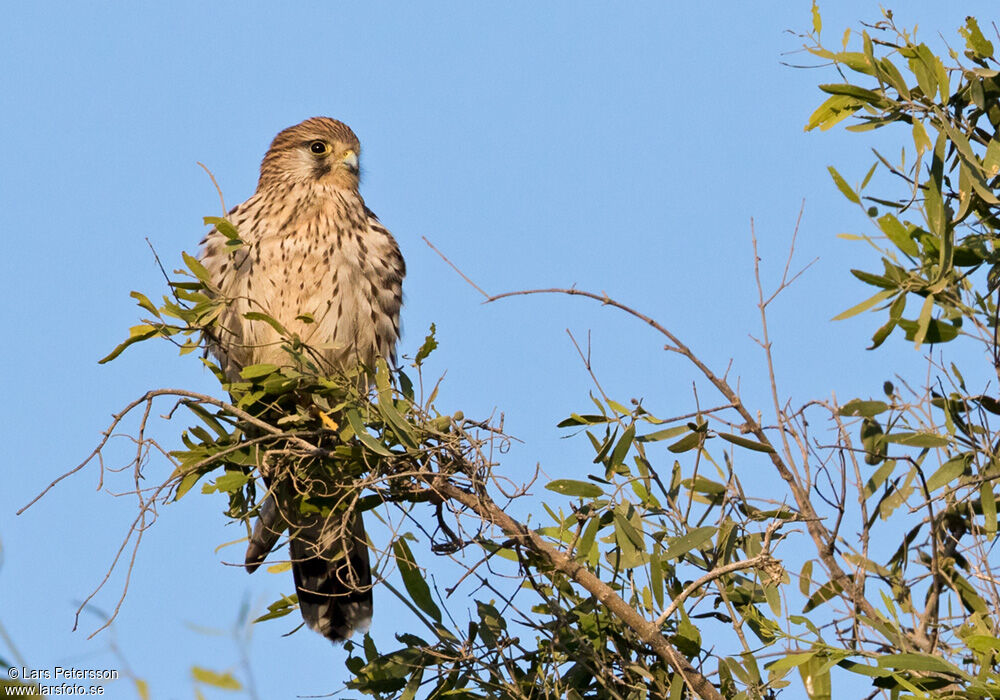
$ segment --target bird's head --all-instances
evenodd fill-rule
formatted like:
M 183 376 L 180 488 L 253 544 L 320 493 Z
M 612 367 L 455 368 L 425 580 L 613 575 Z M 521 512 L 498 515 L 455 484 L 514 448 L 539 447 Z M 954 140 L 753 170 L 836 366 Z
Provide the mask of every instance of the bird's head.
M 258 189 L 281 182 L 318 183 L 331 184 L 342 189 L 357 190 L 359 179 L 360 144 L 356 136 L 345 123 L 326 117 L 313 117 L 282 131 L 276 136 L 262 162 Z

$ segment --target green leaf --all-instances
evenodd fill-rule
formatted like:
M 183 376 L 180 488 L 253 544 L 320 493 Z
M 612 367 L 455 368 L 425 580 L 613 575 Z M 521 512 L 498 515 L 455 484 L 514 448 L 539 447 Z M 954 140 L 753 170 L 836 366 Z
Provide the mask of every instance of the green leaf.
M 377 454 L 389 457 L 393 456 L 392 452 L 373 437 L 366 429 L 356 409 L 349 409 L 347 413 L 348 422 L 361 443 Z
M 880 93 L 851 84 L 839 83 L 837 84 L 822 84 L 818 86 L 822 91 L 835 95 L 844 95 L 855 98 L 878 108 L 886 109 L 893 103 Z
M 951 483 L 965 472 L 967 467 L 967 458 L 963 455 L 959 455 L 948 460 L 941 465 L 927 480 L 926 489 L 931 493 L 942 487 Z
M 606 400 L 608 406 L 612 408 L 612 410 L 621 415 L 631 415 L 631 411 L 624 406 L 618 402 L 611 399 Z
M 878 293 L 866 300 L 842 312 L 831 319 L 835 321 L 847 319 L 863 312 L 894 295 L 897 293 L 895 289 L 886 289 Z
M 230 221 L 223 219 L 218 222 L 216 227 L 228 240 L 230 243 L 235 242 L 241 242 L 237 228 Z
M 234 225 L 227 219 L 219 217 L 203 217 L 203 220 L 206 225 L 212 225 L 224 236 L 231 242 L 235 241 L 240 242 L 238 231 Z
M 517 562 L 521 562 L 518 553 L 509 548 L 497 546 L 496 544 L 484 539 L 480 539 L 479 543 L 489 554 L 501 557 L 510 561 Z
M 703 526 L 692 529 L 684 535 L 676 538 L 671 538 L 670 544 L 662 556 L 663 561 L 668 561 L 679 558 L 689 551 L 698 547 L 711 539 L 717 531 L 717 528 L 712 526 Z
M 649 571 L 649 581 L 652 594 L 658 608 L 662 609 L 664 605 L 663 576 L 659 545 L 654 543 L 650 554 Z
M 814 656 L 816 652 L 809 652 L 788 654 L 777 660 L 766 665 L 770 677 L 775 678 L 779 677 L 789 670 L 797 667 Z
M 876 275 L 856 269 L 851 269 L 851 274 L 862 281 L 873 286 L 880 287 L 886 289 L 896 289 L 898 285 L 896 281 L 885 276 Z
M 98 361 L 99 364 L 104 364 L 113 360 L 117 357 L 127 348 L 133 344 L 143 341 L 160 334 L 159 329 L 149 325 L 134 326 L 130 330 L 130 337 L 121 343 L 106 356 Z
M 818 5 L 816 0 L 813 0 L 811 8 L 812 20 L 812 25 L 814 34 L 819 37 L 822 27 L 822 21 Z
M 982 162 L 984 173 L 986 178 L 991 179 L 1000 174 L 1000 142 L 996 138 L 992 138 L 989 143 Z
M 889 405 L 882 401 L 865 401 L 858 399 L 853 399 L 839 409 L 838 413 L 842 416 L 854 416 L 873 417 L 889 410 Z
M 804 663 L 798 666 L 799 672 L 808 696 L 810 700 L 832 700 L 832 686 L 830 674 L 830 666 L 827 660 L 817 655 L 813 655 Z
M 431 323 L 428 334 L 425 338 L 424 342 L 419 349 L 414 359 L 414 366 L 421 366 L 423 362 L 438 346 L 436 339 L 436 327 L 434 323 Z
M 821 586 L 807 601 L 802 612 L 806 613 L 812 610 L 836 596 L 842 591 L 841 585 L 834 581 L 829 581 Z
M 202 264 L 198 259 L 182 251 L 182 257 L 185 263 L 192 273 L 203 283 L 210 284 L 211 280 L 211 276 L 207 269 Z
M 867 558 L 857 555 L 845 553 L 844 557 L 853 564 L 861 567 L 870 572 L 887 579 L 891 578 L 892 574 L 889 569 Z
M 242 685 L 230 672 L 220 673 L 198 666 L 192 666 L 191 671 L 192 677 L 198 682 L 218 688 L 228 690 L 242 690 Z
M 985 38 L 978 25 L 977 19 L 969 15 L 966 19 L 966 24 L 965 28 L 960 28 L 959 33 L 965 38 L 968 49 L 980 59 L 987 59 L 992 57 L 994 52 L 994 48 L 991 42 Z
M 632 424 L 626 428 L 617 444 L 611 454 L 608 465 L 609 469 L 615 469 L 623 463 L 635 436 L 635 426 Z
M 411 599 L 418 608 L 440 623 L 442 619 L 441 611 L 433 600 L 431 594 L 430 589 L 423 575 L 418 567 L 411 551 L 404 539 L 400 537 L 393 542 L 393 550 L 397 566 L 400 572 L 405 587 Z
M 843 63 L 853 70 L 866 75 L 873 75 L 873 70 L 867 58 L 863 53 L 843 51 L 836 53 L 834 57 L 836 61 Z
M 277 365 L 265 363 L 250 365 L 241 369 L 240 376 L 244 379 L 253 379 L 273 374 L 280 369 Z
M 837 665 L 853 673 L 869 677 L 880 678 L 886 677 L 892 675 L 891 671 L 884 669 L 870 666 L 843 658 Z
M 613 516 L 616 529 L 616 540 L 619 544 L 622 542 L 623 536 L 633 545 L 637 551 L 645 551 L 645 546 L 642 535 L 629 521 L 626 517 L 617 511 L 614 511 Z M 620 532 L 621 536 L 617 536 Z
M 376 364 L 375 378 L 378 398 L 377 409 L 386 424 L 402 445 L 408 448 L 416 448 L 419 441 L 415 435 L 413 426 L 406 420 L 396 407 L 390 381 L 391 372 L 385 359 L 379 358 Z
M 491 648 L 496 648 L 499 641 L 506 631 L 507 625 L 506 621 L 496 608 L 491 604 L 482 602 L 477 600 L 477 611 L 480 617 L 479 624 L 479 633 L 484 642 Z
M 932 149 L 932 144 L 927 134 L 925 129 L 920 121 L 913 121 L 912 136 L 918 155 L 923 153 Z
M 863 191 L 867 186 L 875 172 L 879 163 L 878 161 L 875 161 L 870 168 L 863 179 L 860 188 Z
M 804 563 L 800 572 L 799 583 L 800 591 L 804 597 L 809 595 L 809 591 L 813 566 L 813 561 L 810 559 Z
M 969 397 L 973 400 L 977 401 L 983 409 L 995 415 L 1000 415 L 1000 401 L 988 395 L 979 395 L 981 396 Z M 952 368 L 953 372 L 958 378 L 964 391 L 964 381 L 962 381 L 961 375 L 957 372 L 957 368 L 953 364 Z
M 915 257 L 919 257 L 919 248 L 916 242 L 912 239 L 908 230 L 893 214 L 887 213 L 877 219 L 880 229 L 899 250 L 908 256 Z
M 207 494 L 215 492 L 226 493 L 232 493 L 239 490 L 252 478 L 252 474 L 245 473 L 238 471 L 230 471 L 216 478 L 215 482 L 203 485 L 202 489 L 202 493 Z
M 934 56 L 924 44 L 920 44 L 916 49 L 913 56 L 908 62 L 910 68 L 916 77 L 920 88 L 928 100 L 933 100 L 937 89 L 936 73 L 934 63 Z
M 769 453 L 773 453 L 776 451 L 770 445 L 736 435 L 727 433 L 718 432 L 717 435 L 727 441 L 744 448 L 760 452 Z
M 818 127 L 825 132 L 863 107 L 862 103 L 856 99 L 845 95 L 833 95 L 821 104 L 812 114 L 803 130 L 808 131 Z
M 639 442 L 650 442 L 659 441 L 672 438 L 682 434 L 689 430 L 686 426 L 674 426 L 676 427 L 669 428 L 638 436 L 635 438 Z
M 992 606 L 988 606 L 972 585 L 953 568 L 949 573 L 952 585 L 958 593 L 963 604 L 969 612 L 980 613 L 984 615 L 993 610 Z
M 953 143 L 959 154 L 963 164 L 967 169 L 967 175 L 970 180 L 970 184 L 976 189 L 977 194 L 990 204 L 1000 204 L 1000 202 L 988 187 L 984 180 L 985 174 L 983 166 L 972 149 L 971 145 L 965 135 L 950 124 L 948 116 L 940 108 L 935 108 L 935 113 L 941 122 L 949 140 Z
M 399 697 L 399 700 L 415 700 L 417 692 L 419 689 L 422 681 L 424 668 L 418 665 L 406 685 L 402 693 Z
M 683 655 L 693 658 L 699 655 L 701 651 L 701 637 L 699 629 L 692 624 L 685 609 L 682 605 L 678 610 L 680 618 L 678 622 L 675 634 L 670 636 L 670 640 Z
M 225 427 L 220 423 L 218 419 L 202 406 L 194 401 L 184 401 L 183 404 L 187 408 L 206 424 L 216 433 L 218 437 L 224 440 L 229 438 L 229 434 Z
M 945 155 L 948 139 L 946 131 L 942 129 L 935 143 L 930 171 L 930 176 L 925 183 L 925 202 L 924 211 L 929 231 L 936 236 L 938 240 L 943 240 L 946 232 L 946 222 L 944 202 L 942 194 L 942 184 Z
M 984 521 L 984 529 L 988 538 L 992 541 L 995 536 L 997 531 L 997 510 L 995 497 L 991 481 L 985 481 L 981 484 L 980 491 L 980 498 Z
M 844 196 L 850 201 L 857 204 L 860 204 L 860 200 L 858 196 L 839 173 L 833 166 L 828 166 L 828 169 L 837 187 Z
M 766 600 L 771 611 L 775 617 L 780 617 L 781 615 L 780 595 L 778 587 L 775 585 L 769 584 L 764 586 L 763 592 Z
M 673 453 L 679 453 L 700 447 L 704 434 L 700 432 L 691 432 L 691 433 L 672 444 L 666 448 Z
M 991 652 L 1000 651 L 1000 638 L 987 635 L 970 635 L 963 640 L 969 648 L 976 651 L 989 653 Z
M 929 343 L 942 343 L 951 341 L 958 336 L 959 328 L 949 323 L 935 319 L 932 319 L 929 324 L 924 338 L 924 342 Z M 914 321 L 899 320 L 898 325 L 905 331 L 907 340 L 914 340 L 918 329 L 918 323 Z
M 597 498 L 604 495 L 603 490 L 597 485 L 593 483 L 566 479 L 557 479 L 546 484 L 546 488 L 552 491 L 569 496 L 585 498 Z
M 197 482 L 206 472 L 199 470 L 190 472 L 184 475 L 178 485 L 174 497 L 174 501 L 180 500 Z
M 885 78 L 890 85 L 898 91 L 900 97 L 906 100 L 910 100 L 910 92 L 899 70 L 887 56 L 879 60 L 879 65 Z
M 888 654 L 878 657 L 877 662 L 879 667 L 901 670 L 930 671 L 967 679 L 970 677 L 958 667 L 938 656 L 916 653 L 900 653 L 896 654 Z
M 906 432 L 904 433 L 897 433 L 887 434 L 884 438 L 886 442 L 912 447 L 926 448 L 947 447 L 951 442 L 946 438 L 937 434 L 928 432 Z
M 931 316 L 934 306 L 934 294 L 928 294 L 923 303 L 917 322 L 917 327 L 913 339 L 914 344 L 916 349 L 919 349 L 926 337 L 930 326 Z
M 159 318 L 160 316 L 160 312 L 145 295 L 137 291 L 132 291 L 130 294 L 131 297 L 137 300 L 139 306 L 151 312 Z
M 246 320 L 255 321 L 261 321 L 266 323 L 276 330 L 282 337 L 290 337 L 291 334 L 276 320 L 269 315 L 259 312 L 251 311 L 243 314 L 243 316 Z
M 569 418 L 563 420 L 558 423 L 556 427 L 570 427 L 582 425 L 592 425 L 608 423 L 614 420 L 607 416 L 595 414 L 580 414 L 572 413 Z
M 597 464 L 603 462 L 606 458 L 617 438 L 617 426 L 614 431 L 603 443 L 598 445 L 593 437 L 589 432 L 587 434 L 595 444 L 595 448 L 598 448 L 593 463 Z
M 588 558 L 591 556 L 595 541 L 601 525 L 601 521 L 600 517 L 592 517 L 589 522 L 577 544 L 577 558 Z
M 891 318 L 872 335 L 872 344 L 866 349 L 873 350 L 879 347 L 889 336 L 898 324 L 898 320 L 890 317 Z M 903 298 L 902 295 L 898 298 Z

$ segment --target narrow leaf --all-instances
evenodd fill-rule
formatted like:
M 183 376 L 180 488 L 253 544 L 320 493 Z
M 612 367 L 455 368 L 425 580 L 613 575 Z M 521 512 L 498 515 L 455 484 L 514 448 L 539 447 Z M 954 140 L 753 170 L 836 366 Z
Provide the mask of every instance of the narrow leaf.
M 394 454 L 368 433 L 356 409 L 350 409 L 347 413 L 348 422 L 359 440 L 367 447 L 377 454 L 388 457 Z
M 828 166 L 828 169 L 837 187 L 844 196 L 850 201 L 857 204 L 860 204 L 860 200 L 858 196 L 839 173 L 833 166 Z
M 873 417 L 889 410 L 889 405 L 882 401 L 865 401 L 858 399 L 854 399 L 839 408 L 838 414 L 844 416 L 854 416 Z
M 597 498 L 604 495 L 603 490 L 597 485 L 592 483 L 574 480 L 564 479 L 557 479 L 549 482 L 546 486 L 547 489 L 564 495 L 585 498 Z
M 201 262 L 194 257 L 185 252 L 182 251 L 182 257 L 186 265 L 199 280 L 207 284 L 211 282 L 211 275 Z
M 984 528 L 988 537 L 992 540 L 997 532 L 997 510 L 995 496 L 993 490 L 991 481 L 985 481 L 981 484 L 980 491 L 980 497 L 984 521 Z
M 751 450 L 768 453 L 774 453 L 774 448 L 767 444 L 732 434 L 719 432 L 718 436 L 731 443 Z
M 927 489 L 931 494 L 938 489 L 951 483 L 965 472 L 967 466 L 967 462 L 965 456 L 959 455 L 948 460 L 937 469 L 927 480 Z
M 397 538 L 393 544 L 393 550 L 396 562 L 406 589 L 411 599 L 417 606 L 421 610 L 440 623 L 442 619 L 441 611 L 433 600 L 428 584 L 417 565 L 410 549 L 403 538 Z
M 711 539 L 717 531 L 717 527 L 707 526 L 704 526 L 693 529 L 682 536 L 672 539 L 671 544 L 663 554 L 661 559 L 668 561 L 678 558 L 689 551 L 698 547 Z
M 287 337 L 291 335 L 279 322 L 270 316 L 264 313 L 251 311 L 243 314 L 244 318 L 251 321 L 261 321 L 266 323 L 276 330 L 282 336 Z
M 917 322 L 917 329 L 913 339 L 915 348 L 918 350 L 926 338 L 930 323 L 934 304 L 934 294 L 928 294 L 922 306 Z
M 866 300 L 842 312 L 830 320 L 844 320 L 861 313 L 873 307 L 882 301 L 896 294 L 896 290 L 888 289 L 878 293 Z

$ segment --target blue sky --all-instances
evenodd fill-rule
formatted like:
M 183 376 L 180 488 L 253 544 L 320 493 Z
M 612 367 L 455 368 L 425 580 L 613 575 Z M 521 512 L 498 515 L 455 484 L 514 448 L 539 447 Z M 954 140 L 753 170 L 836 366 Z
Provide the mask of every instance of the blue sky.
M 580 474 L 589 462 L 587 445 L 559 440 L 558 420 L 588 406 L 589 380 L 565 331 L 591 338 L 594 366 L 607 392 L 621 399 L 642 396 L 652 412 L 669 416 L 690 410 L 692 376 L 648 329 L 597 305 L 567 298 L 523 298 L 487 305 L 420 240 L 424 235 L 489 292 L 558 285 L 605 292 L 658 318 L 720 370 L 734 357 L 732 372 L 749 398 L 763 395 L 763 359 L 749 334 L 757 331 L 749 231 L 754 216 L 766 278 L 777 281 L 802 199 L 806 200 L 796 259 L 820 259 L 775 306 L 772 330 L 783 391 L 795 400 L 876 393 L 893 366 L 891 353 L 863 351 L 878 321 L 869 316 L 835 324 L 828 319 L 869 294 L 846 271 L 878 262 L 835 234 L 863 227 L 863 220 L 834 189 L 825 167 L 834 163 L 850 182 L 860 180 L 870 163 L 872 137 L 802 132 L 821 96 L 815 83 L 837 81 L 832 72 L 788 69 L 780 61 L 808 62 L 787 30 L 810 27 L 809 3 L 437 3 L 427 4 L 196 2 L 168 3 L 7 3 L 1 24 L 0 235 L 5 246 L 0 282 L 7 341 L 0 348 L 6 398 L 0 408 L 6 442 L 0 494 L 0 621 L 30 667 L 79 666 L 123 668 L 108 647 L 116 643 L 157 699 L 193 697 L 187 669 L 194 663 L 224 670 L 238 662 L 231 643 L 190 629 L 229 626 L 245 598 L 257 607 L 292 589 L 289 578 L 222 566 L 240 553 L 214 547 L 240 535 L 224 525 L 221 501 L 192 497 L 162 510 L 140 551 L 127 600 L 112 632 L 87 641 L 93 618 L 71 633 L 75 605 L 100 581 L 132 518 L 133 501 L 96 492 L 96 468 L 77 474 L 20 517 L 13 512 L 91 450 L 112 413 L 149 387 L 212 388 L 209 375 L 165 344 L 131 351 L 109 366 L 95 364 L 139 318 L 130 290 L 157 296 L 165 289 L 145 238 L 172 269 L 203 235 L 201 216 L 219 214 L 217 194 L 197 160 L 212 168 L 230 207 L 253 193 L 260 159 L 276 131 L 313 115 L 329 115 L 349 123 L 362 140 L 365 199 L 397 237 L 408 264 L 401 352 L 412 354 L 433 321 L 441 344 L 429 371 L 447 374 L 440 404 L 472 415 L 504 412 L 508 430 L 525 441 L 505 458 L 503 470 L 522 478 L 539 462 L 550 478 Z M 281 638 L 293 625 L 286 620 L 255 627 L 251 653 L 261 697 L 328 693 L 344 682 L 343 653 L 308 632 Z M 950 38 L 968 13 L 987 21 L 991 2 L 923 3 L 896 9 L 899 21 Z M 879 19 L 878 2 L 822 3 L 825 38 L 836 46 L 845 26 Z M 388 644 L 401 619 L 398 604 L 378 592 L 373 634 Z M 123 581 L 116 576 L 94 603 L 109 610 Z M 111 697 L 133 697 L 124 683 L 108 690 Z

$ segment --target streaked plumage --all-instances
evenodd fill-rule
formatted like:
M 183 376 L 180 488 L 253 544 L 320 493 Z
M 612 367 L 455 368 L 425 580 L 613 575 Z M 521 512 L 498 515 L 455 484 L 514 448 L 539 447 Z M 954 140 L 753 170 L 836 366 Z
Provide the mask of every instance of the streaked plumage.
M 365 204 L 358 190 L 359 143 L 353 132 L 339 121 L 318 116 L 278 133 L 263 160 L 256 193 L 229 213 L 245 246 L 231 254 L 220 231 L 213 230 L 203 242 L 201 258 L 220 294 L 234 300 L 220 319 L 219 343 L 212 349 L 228 377 L 236 379 L 241 368 L 251 364 L 292 365 L 293 359 L 282 349 L 279 334 L 266 322 L 243 318 L 248 311 L 260 311 L 272 317 L 316 351 L 313 357 L 327 372 L 353 368 L 359 362 L 372 367 L 377 357 L 392 359 L 398 335 L 404 263 L 395 240 Z M 310 626 L 334 641 L 343 640 L 371 617 L 371 576 L 361 516 L 350 515 L 348 523 L 332 523 L 299 515 L 289 529 L 291 557 L 303 617 Z M 252 572 L 266 556 L 277 535 L 262 516 L 247 553 L 247 569 Z M 307 314 L 314 322 L 297 318 Z

